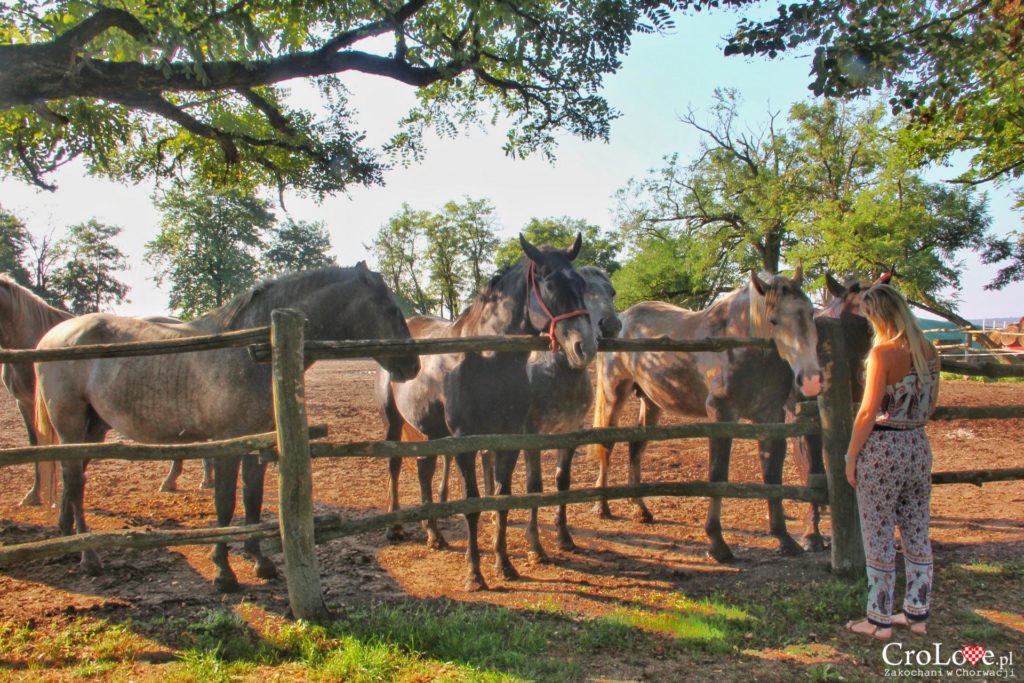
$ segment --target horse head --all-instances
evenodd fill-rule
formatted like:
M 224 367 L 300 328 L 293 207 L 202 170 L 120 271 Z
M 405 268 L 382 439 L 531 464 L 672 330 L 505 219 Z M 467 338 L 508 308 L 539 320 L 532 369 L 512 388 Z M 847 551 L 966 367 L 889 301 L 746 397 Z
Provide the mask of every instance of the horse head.
M 573 246 L 566 250 L 550 248 L 537 248 L 520 234 L 520 244 L 526 256 L 526 296 L 525 307 L 527 323 L 535 330 L 548 332 L 552 339 L 552 345 L 560 346 L 564 351 L 571 366 L 581 368 L 589 364 L 596 354 L 596 336 L 585 303 L 586 282 L 574 268 L 572 262 L 578 255 L 582 245 L 582 235 L 578 234 Z
M 369 270 L 363 261 L 354 269 L 365 292 L 355 303 L 361 328 L 351 333 L 353 338 L 378 339 L 410 339 L 411 335 L 405 318 L 397 299 L 380 274 Z M 376 361 L 390 374 L 392 381 L 403 382 L 414 378 L 420 370 L 420 358 L 415 355 L 375 357 Z
M 801 289 L 799 271 L 793 279 L 776 274 L 766 281 L 751 271 L 751 300 L 754 326 L 761 334 L 773 340 L 780 357 L 789 364 L 794 374 L 796 385 L 805 397 L 815 397 L 820 390 L 820 368 L 817 352 L 817 332 L 813 319 L 813 307 L 809 298 Z
M 595 266 L 585 266 L 578 269 L 579 274 L 583 277 L 586 286 L 584 298 L 585 306 L 590 313 L 591 325 L 599 332 L 601 337 L 612 338 L 617 337 L 622 328 L 622 323 L 618 316 L 614 306 L 614 299 L 616 292 L 607 274 L 601 269 Z

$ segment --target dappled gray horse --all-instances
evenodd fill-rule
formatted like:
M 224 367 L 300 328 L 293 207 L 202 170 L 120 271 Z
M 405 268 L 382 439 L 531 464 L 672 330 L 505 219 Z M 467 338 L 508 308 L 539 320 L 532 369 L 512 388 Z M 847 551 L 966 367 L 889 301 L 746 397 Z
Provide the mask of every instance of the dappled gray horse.
M 384 372 L 378 378 L 377 397 L 387 424 L 387 440 L 399 440 L 405 423 L 429 439 L 476 434 L 520 434 L 524 431 L 530 405 L 530 387 L 527 371 L 528 353 L 476 352 L 426 356 L 420 374 L 412 381 L 395 385 Z M 553 345 L 561 346 L 571 367 L 583 368 L 595 357 L 596 341 L 584 303 L 584 281 L 571 265 L 583 243 L 580 235 L 569 250 L 537 248 L 519 236 L 526 257 L 491 280 L 457 319 L 443 329 L 433 329 L 429 336 L 442 337 L 549 333 Z M 488 588 L 480 571 L 477 533 L 479 513 L 465 514 L 467 529 L 467 591 Z M 495 543 L 496 571 L 509 580 L 518 576 L 507 555 L 507 511 L 499 513 Z M 518 450 L 499 450 L 496 454 L 497 494 L 509 495 L 512 475 L 518 456 Z M 467 499 L 479 497 L 475 470 L 476 452 L 457 453 L 456 458 Z M 431 500 L 430 487 L 437 458 L 419 458 L 416 463 L 424 497 Z
M 145 443 L 177 443 L 229 438 L 273 429 L 271 365 L 254 363 L 245 347 L 178 354 L 37 363 L 37 429 L 41 437 L 54 434 L 61 443 L 100 442 L 111 427 L 126 437 Z M 39 348 L 175 339 L 268 325 L 273 309 L 293 308 L 307 317 L 306 337 L 311 340 L 373 339 L 406 339 L 410 335 L 396 300 L 379 275 L 362 265 L 352 268 L 329 268 L 300 273 L 260 283 L 221 307 L 189 323 L 161 324 L 105 314 L 86 315 L 55 326 L 39 343 Z M 260 522 L 265 465 L 253 455 L 216 459 L 215 504 L 218 526 L 230 525 L 235 508 L 238 474 L 241 461 L 246 525 Z M 59 528 L 66 534 L 87 532 L 84 516 L 84 462 L 64 462 Z M 221 591 L 237 590 L 237 579 L 229 564 L 226 543 L 216 544 L 211 557 L 218 570 L 214 585 Z M 414 377 L 420 365 L 416 356 L 379 360 L 397 382 Z M 245 542 L 260 578 L 275 578 L 277 568 L 261 553 L 258 540 Z M 86 571 L 99 572 L 100 564 L 95 552 L 86 552 L 82 559 Z
M 662 411 L 691 416 L 707 416 L 716 422 L 748 419 L 756 423 L 782 423 L 785 403 L 795 382 L 808 397 L 818 394 L 821 373 L 816 352 L 817 337 L 811 302 L 801 289 L 800 269 L 792 279 L 777 275 L 764 279 L 751 272 L 750 284 L 727 295 L 703 311 L 689 311 L 667 303 L 643 302 L 622 313 L 623 338 L 656 338 L 687 339 L 754 336 L 774 340 L 776 351 L 749 347 L 720 352 L 622 352 L 603 354 L 597 365 L 597 388 L 594 427 L 616 426 L 626 401 L 635 392 L 640 398 L 640 424 L 655 425 Z M 760 440 L 760 461 L 764 483 L 781 483 L 786 439 Z M 710 555 L 719 562 L 732 561 L 733 555 L 721 534 L 721 499 L 711 498 L 705 530 L 711 540 Z M 710 438 L 709 481 L 727 481 L 732 438 Z M 768 501 L 771 531 L 785 553 L 798 553 L 802 549 L 787 533 L 781 501 Z M 629 484 L 640 484 L 642 455 L 647 442 L 629 443 Z M 606 487 L 611 448 L 599 444 L 591 447 L 600 468 L 596 486 Z M 649 523 L 653 518 L 642 499 L 632 499 L 635 519 Z M 594 510 L 605 517 L 610 514 L 606 501 L 597 502 Z
M 839 320 L 849 362 L 853 405 L 859 405 L 864 389 L 864 361 L 871 347 L 872 333 L 867 319 L 860 315 L 860 299 L 866 288 L 855 278 L 848 278 L 844 284 L 839 283 L 830 273 L 826 273 L 826 286 L 830 299 L 822 310 L 815 313 L 815 320 L 830 318 Z M 794 462 L 805 485 L 809 482 L 810 474 L 825 474 L 821 435 L 814 434 L 792 439 Z M 825 549 L 824 539 L 820 531 L 821 503 L 811 502 L 805 515 L 801 543 L 805 550 L 820 551 Z M 799 397 L 795 391 L 787 404 L 786 421 L 795 419 L 794 409 Z M 888 283 L 891 278 L 891 273 L 885 273 L 872 284 Z M 819 355 L 821 350 L 819 337 Z

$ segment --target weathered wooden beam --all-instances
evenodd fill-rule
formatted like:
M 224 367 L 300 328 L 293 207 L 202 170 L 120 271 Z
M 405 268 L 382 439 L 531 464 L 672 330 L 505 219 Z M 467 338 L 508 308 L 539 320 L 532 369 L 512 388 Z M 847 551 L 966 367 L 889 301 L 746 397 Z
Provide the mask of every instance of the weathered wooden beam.
M 1024 418 L 1024 405 L 1016 405 L 1014 406 L 938 406 L 930 419 L 947 421 L 956 420 L 992 419 L 1005 419 Z M 813 402 L 798 402 L 796 412 L 798 417 L 811 419 L 819 417 L 818 405 Z
M 276 447 L 276 431 L 216 441 L 180 444 L 166 444 L 162 445 L 115 443 L 89 444 L 71 444 L 0 449 L 0 466 L 6 466 L 47 461 L 76 461 L 98 459 L 111 459 L 135 461 L 160 461 L 172 459 L 185 460 L 234 456 Z M 327 434 L 326 425 L 316 425 L 309 428 L 309 439 L 324 438 Z
M 303 314 L 296 310 L 284 309 L 271 312 L 271 334 L 273 354 L 273 400 L 279 460 L 279 522 L 290 608 L 295 618 L 325 623 L 330 615 L 323 596 L 315 550 L 310 449 L 304 398 Z
M 1024 364 L 973 363 L 966 362 L 943 358 L 941 362 L 941 368 L 943 372 L 949 372 L 966 375 L 994 378 L 1024 377 Z
M 819 355 L 822 368 L 822 390 L 818 397 L 822 442 L 827 472 L 832 531 L 831 561 L 833 573 L 845 576 L 860 576 L 864 573 L 865 562 L 855 490 L 847 482 L 845 457 L 853 426 L 853 413 L 850 368 L 844 337 L 838 319 L 818 319 L 817 323 L 819 338 Z
M 113 344 L 86 345 L 70 348 L 44 349 L 0 350 L 0 363 L 16 363 L 43 362 L 154 355 L 191 352 L 215 349 L 245 347 L 269 338 L 269 328 L 263 327 L 240 330 L 213 335 L 196 336 L 158 341 L 128 342 Z
M 972 484 L 979 487 L 984 483 L 1000 481 L 1024 480 L 1024 468 L 1007 468 L 1003 469 L 979 470 L 934 472 L 932 476 L 932 485 L 961 484 Z
M 526 335 L 511 336 L 486 336 L 445 339 L 381 340 L 331 341 L 312 340 L 305 343 L 306 360 L 348 359 L 372 357 L 377 358 L 414 354 L 425 355 L 487 351 L 512 352 L 525 352 L 548 349 L 550 342 L 546 337 Z M 772 348 L 773 342 L 762 338 L 746 337 L 725 337 L 688 340 L 676 340 L 662 337 L 649 339 L 598 339 L 598 350 L 603 352 L 620 351 L 649 351 L 654 352 L 685 351 L 722 351 L 735 348 L 749 347 Z M 270 357 L 270 347 L 266 342 L 249 346 L 250 355 L 258 362 L 267 362 Z
M 715 438 L 728 437 L 742 439 L 784 438 L 819 433 L 820 427 L 815 421 L 799 420 L 793 423 L 752 424 L 731 422 L 703 422 L 672 426 L 591 429 L 555 434 L 483 435 L 444 438 L 414 442 L 372 441 L 345 443 L 315 443 L 310 446 L 313 458 L 336 457 L 416 457 L 482 450 L 541 450 L 574 447 L 582 444 L 597 443 L 611 444 L 623 442 L 656 441 L 689 438 Z

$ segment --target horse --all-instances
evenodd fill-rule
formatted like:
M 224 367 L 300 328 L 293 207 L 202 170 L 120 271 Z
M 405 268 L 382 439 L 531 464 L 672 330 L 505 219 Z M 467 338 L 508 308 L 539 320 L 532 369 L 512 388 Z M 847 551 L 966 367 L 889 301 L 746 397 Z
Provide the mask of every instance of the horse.
M 387 440 L 399 440 L 406 425 L 429 439 L 477 434 L 523 434 L 531 404 L 527 352 L 471 352 L 428 356 L 416 379 L 396 385 L 386 373 L 378 373 L 377 400 L 385 419 Z M 571 368 L 584 368 L 596 355 L 596 339 L 584 301 L 584 281 L 571 264 L 583 246 L 580 234 L 568 250 L 535 247 L 520 235 L 524 258 L 495 276 L 458 318 L 445 326 L 430 320 L 422 331 L 411 321 L 412 334 L 446 338 L 477 335 L 538 334 L 545 332 L 551 337 L 552 351 L 560 345 Z M 466 591 L 487 590 L 481 571 L 477 533 L 479 512 L 465 514 L 468 535 Z M 495 544 L 495 571 L 508 580 L 519 577 L 506 552 L 507 511 L 499 512 Z M 496 454 L 497 495 L 509 495 L 512 475 L 518 456 L 518 450 L 498 450 Z M 476 452 L 465 452 L 455 455 L 467 499 L 479 497 L 475 470 Z M 431 486 L 437 458 L 419 458 L 416 463 L 424 500 L 432 500 Z
M 839 320 L 845 342 L 850 371 L 853 405 L 857 406 L 862 399 L 864 388 L 864 362 L 871 347 L 872 335 L 869 323 L 859 312 L 860 298 L 866 288 L 855 278 L 850 278 L 841 284 L 830 273 L 826 273 L 826 288 L 831 296 L 824 308 L 814 314 L 816 323 L 823 319 L 835 319 Z M 812 474 L 825 474 L 821 436 L 816 434 L 792 438 L 794 461 L 803 482 L 806 486 Z M 805 514 L 801 544 L 804 549 L 810 551 L 821 551 L 825 549 L 825 541 L 819 530 L 822 504 L 811 502 Z M 794 391 L 787 403 L 786 420 L 791 421 L 795 416 L 795 405 L 799 398 Z M 892 273 L 884 273 L 873 284 L 884 284 L 890 281 Z
M 273 429 L 271 365 L 254 363 L 244 347 L 167 355 L 37 363 L 36 431 L 62 443 L 101 442 L 109 428 L 139 442 L 159 444 L 224 439 Z M 363 339 L 409 339 L 409 332 L 397 301 L 381 277 L 361 263 L 351 269 L 334 267 L 298 273 L 259 283 L 221 307 L 187 323 L 161 324 L 107 314 L 90 314 L 58 324 L 39 341 L 39 348 L 61 348 L 88 344 L 183 338 L 267 325 L 273 309 L 292 308 L 306 315 L 306 337 L 312 340 Z M 234 511 L 240 463 L 243 477 L 243 500 L 246 524 L 258 523 L 261 515 L 265 466 L 254 454 L 217 459 L 214 480 L 217 525 L 230 525 Z M 63 534 L 87 532 L 83 509 L 85 463 L 62 462 L 63 485 L 59 521 Z M 216 569 L 215 588 L 223 593 L 238 589 L 238 581 L 228 562 L 227 545 L 221 541 L 211 552 Z M 412 378 L 419 369 L 418 357 L 377 359 L 397 383 Z M 249 540 L 244 547 L 255 561 L 257 577 L 270 580 L 278 575 L 274 563 L 261 554 L 258 540 Z M 89 574 L 101 571 L 101 563 L 93 550 L 82 555 L 82 566 Z
M 531 353 L 527 368 L 530 385 L 531 405 L 526 426 L 526 433 L 549 433 L 578 428 L 590 408 L 593 398 L 593 389 L 587 368 L 571 368 L 565 354 L 542 351 Z M 600 330 L 602 337 L 615 337 L 622 328 L 613 304 L 616 292 L 606 272 L 595 266 L 582 266 L 578 270 L 585 283 L 584 304 L 590 315 L 592 329 Z M 432 336 L 450 323 L 440 318 L 417 316 L 408 320 L 413 337 Z M 527 492 L 541 492 L 543 488 L 540 467 L 540 450 L 524 451 L 527 468 Z M 568 490 L 571 478 L 571 465 L 575 449 L 560 449 L 555 483 L 559 491 Z M 546 555 L 540 543 L 537 527 L 537 509 L 533 508 L 527 528 L 530 561 L 545 561 Z M 398 510 L 398 480 L 403 458 L 391 458 L 389 462 L 389 491 L 388 512 Z M 561 505 L 555 520 L 560 550 L 572 550 L 575 546 L 567 526 L 565 505 Z M 494 488 L 493 454 L 487 451 L 482 454 L 485 495 L 492 495 Z M 447 545 L 434 520 L 424 520 L 428 546 L 436 549 Z M 451 456 L 445 456 L 439 499 L 443 502 L 447 499 L 447 485 Z M 404 424 L 401 440 L 410 441 L 421 440 L 422 436 Z M 400 540 L 404 535 L 401 525 L 396 525 L 387 532 L 388 540 Z M 428 503 L 432 482 L 421 482 L 421 499 Z
M 41 298 L 6 274 L 0 274 L 0 347 L 7 349 L 33 349 L 46 332 L 59 323 L 72 318 L 72 314 L 49 305 Z M 35 377 L 32 363 L 4 363 L 2 370 L 2 382 L 15 400 L 24 423 L 30 446 L 36 446 L 39 441 L 34 425 L 34 407 Z M 19 505 L 30 506 L 41 506 L 40 491 L 41 480 L 39 464 L 36 464 L 33 485 Z
M 716 336 L 753 336 L 774 340 L 775 351 L 749 347 L 721 352 L 620 352 L 603 354 L 598 364 L 594 427 L 616 426 L 629 395 L 635 391 L 640 400 L 640 425 L 655 425 L 662 411 L 691 416 L 706 416 L 717 422 L 748 419 L 756 423 L 781 422 L 790 388 L 796 384 L 806 396 L 815 396 L 820 388 L 820 369 L 816 353 L 817 335 L 812 319 L 813 307 L 801 287 L 802 273 L 800 267 L 792 279 L 777 274 L 766 281 L 752 271 L 748 285 L 731 292 L 703 311 L 689 311 L 664 302 L 641 302 L 622 313 L 623 338 L 658 338 L 689 339 Z M 760 440 L 760 461 L 764 483 L 781 484 L 786 439 Z M 721 498 L 711 498 L 705 529 L 711 541 L 709 555 L 721 563 L 735 560 L 721 533 Z M 711 438 L 709 462 L 709 481 L 727 481 L 732 438 Z M 787 532 L 781 501 L 768 501 L 771 533 L 778 539 L 782 553 L 797 554 L 803 551 Z M 638 486 L 645 442 L 629 443 L 629 483 Z M 606 487 L 611 447 L 597 443 L 591 450 L 599 465 L 597 487 Z M 650 523 L 654 519 L 641 498 L 633 498 L 634 520 Z M 606 500 L 597 502 L 594 509 L 601 516 L 611 516 Z

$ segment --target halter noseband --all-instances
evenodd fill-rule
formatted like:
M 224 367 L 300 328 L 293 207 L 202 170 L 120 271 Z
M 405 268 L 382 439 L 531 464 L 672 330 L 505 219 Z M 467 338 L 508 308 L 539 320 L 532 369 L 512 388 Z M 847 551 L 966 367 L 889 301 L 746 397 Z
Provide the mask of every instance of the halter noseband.
M 540 306 L 542 311 L 548 318 L 550 322 L 547 334 L 550 339 L 550 351 L 555 352 L 558 348 L 558 343 L 555 334 L 555 328 L 557 323 L 564 320 L 583 315 L 589 315 L 590 311 L 586 309 L 580 309 L 558 315 L 552 314 L 540 295 L 536 283 L 536 267 L 534 262 L 528 259 L 527 272 L 527 311 L 529 308 L 529 294 L 532 292 Z

